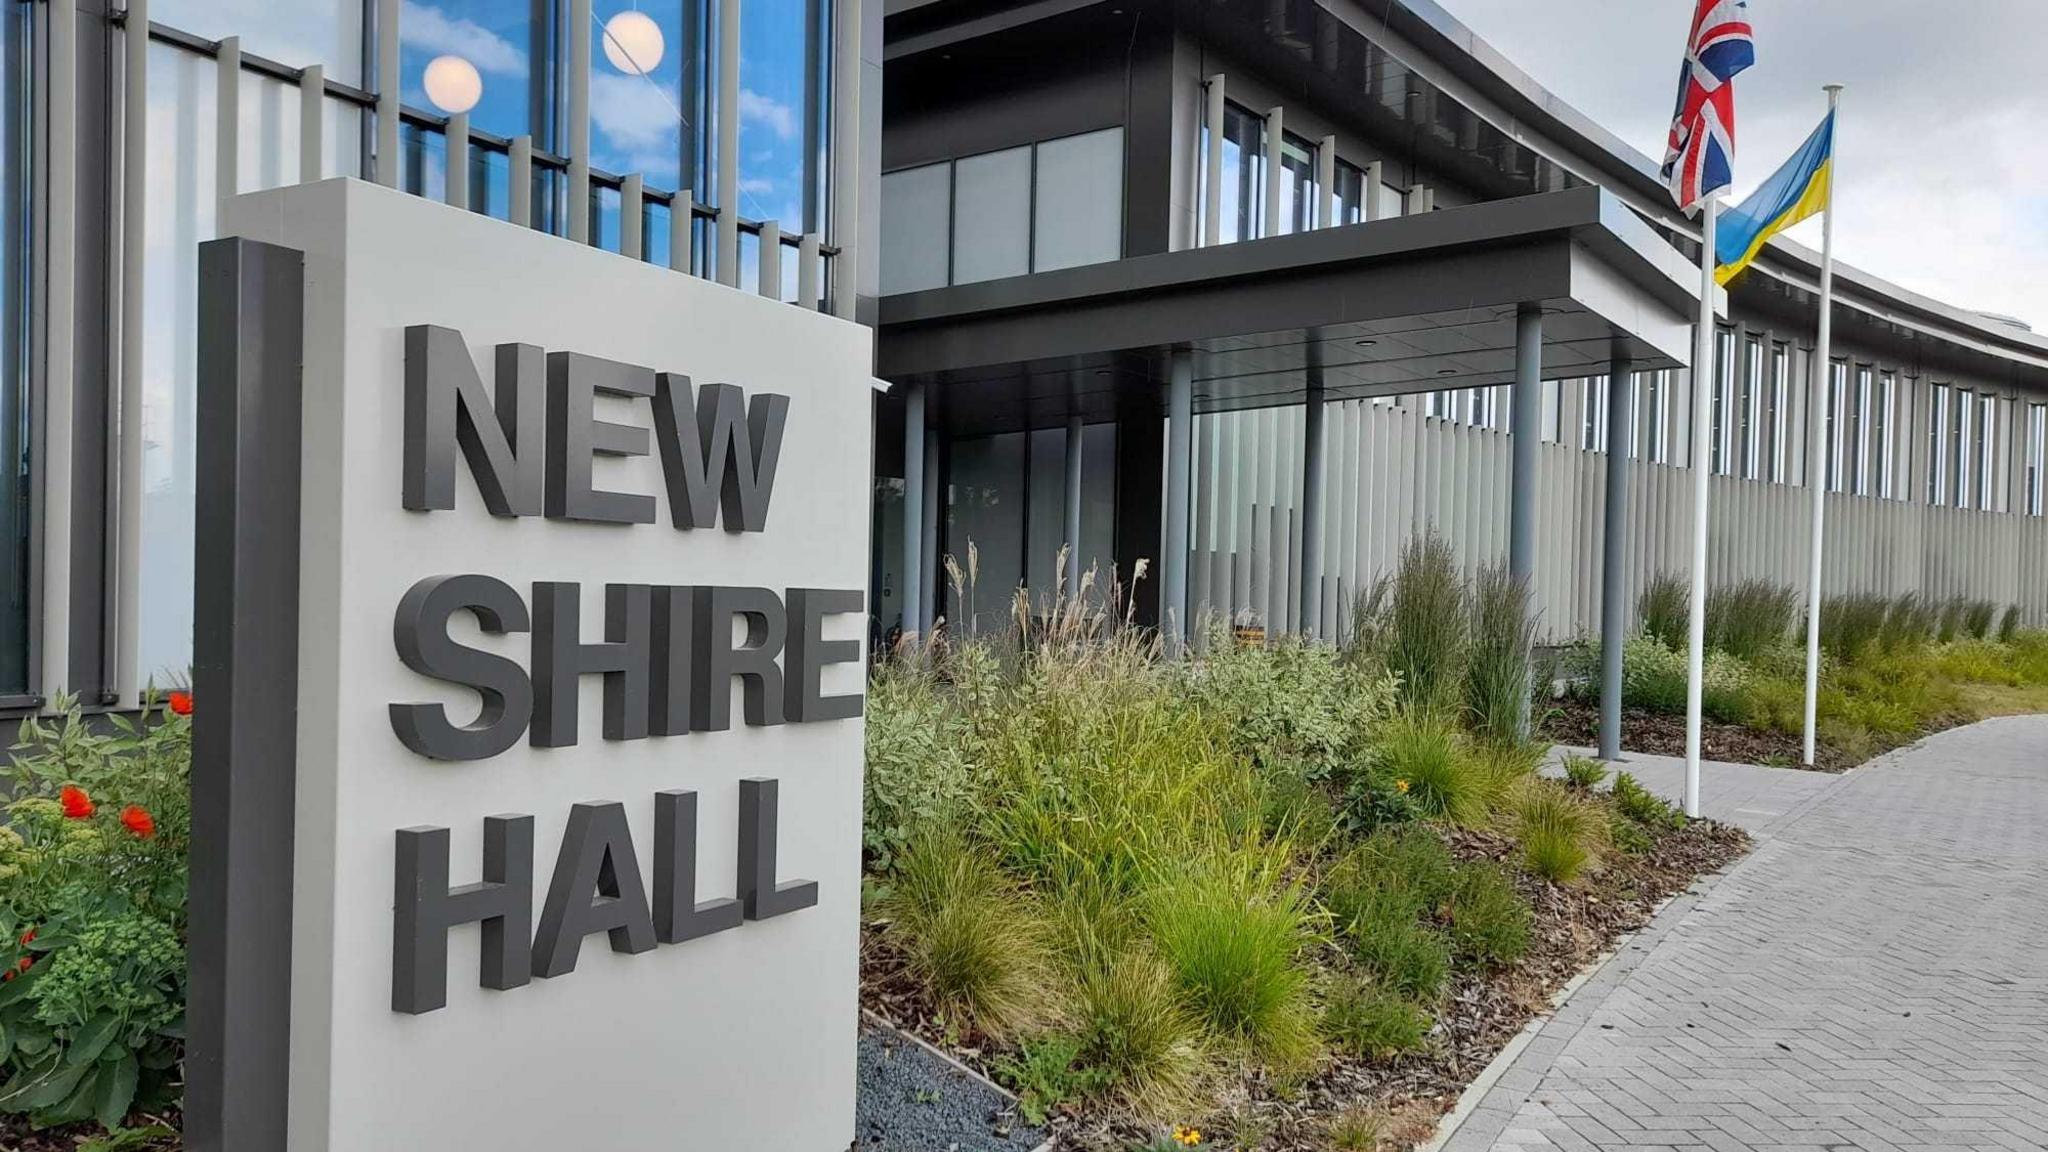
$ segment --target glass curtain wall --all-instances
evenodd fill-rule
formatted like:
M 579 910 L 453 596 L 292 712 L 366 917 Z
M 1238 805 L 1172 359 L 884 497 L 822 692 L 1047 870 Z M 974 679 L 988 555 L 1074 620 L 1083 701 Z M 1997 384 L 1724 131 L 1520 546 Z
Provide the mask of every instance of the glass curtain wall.
M 1220 201 L 1220 242 L 1227 243 L 1258 237 L 1263 223 L 1265 167 L 1265 118 L 1226 101 L 1223 128 Z M 1201 167 L 1201 212 L 1207 213 L 1207 162 Z M 1216 142 L 1208 140 L 1206 124 L 1204 128 L 1204 156 Z M 1201 234 L 1206 235 L 1206 215 L 1201 219 Z
M 2026 511 L 2028 515 L 2038 517 L 2044 514 L 2044 471 L 2048 471 L 2048 405 L 2035 403 L 2028 406 L 2027 461 L 2025 481 Z
M 1315 177 L 1317 146 L 1302 137 L 1287 132 L 1283 138 L 1281 153 L 1282 204 L 1281 209 L 1281 228 L 1283 232 L 1304 232 L 1315 227 L 1316 196 Z
M 1949 501 L 1948 478 L 1948 444 L 1947 429 L 1952 388 L 1946 384 L 1932 384 L 1929 391 L 1928 448 L 1928 477 L 1927 502 L 1934 506 L 1945 506 Z

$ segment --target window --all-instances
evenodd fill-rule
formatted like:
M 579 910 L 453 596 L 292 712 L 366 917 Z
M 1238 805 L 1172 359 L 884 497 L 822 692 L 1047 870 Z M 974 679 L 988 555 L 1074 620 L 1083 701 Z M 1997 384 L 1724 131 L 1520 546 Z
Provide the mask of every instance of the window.
M 1335 224 L 1350 224 L 1363 222 L 1365 218 L 1366 171 L 1339 158 L 1334 165 Z
M 1764 416 L 1762 400 L 1763 384 L 1763 342 L 1753 335 L 1745 341 L 1741 389 L 1741 405 L 1739 431 L 1741 448 L 1740 473 L 1745 479 L 1757 479 L 1759 475 Z
M 1265 118 L 1226 101 L 1223 128 L 1219 242 L 1228 243 L 1259 236 L 1263 223 L 1264 201 L 1264 154 Z M 1204 127 L 1204 163 L 1201 169 L 1200 210 L 1206 214 L 1208 199 L 1206 183 L 1208 178 L 1207 149 L 1216 145 L 1208 139 L 1206 123 Z M 1206 215 L 1200 220 L 1202 236 L 1207 234 Z
M 1315 171 L 1317 160 L 1317 146 L 1290 132 L 1283 135 L 1281 154 L 1281 227 L 1283 232 L 1303 232 L 1315 227 L 1316 196 Z
M 1732 474 L 1734 461 L 1733 448 L 1734 444 L 1731 405 L 1731 374 L 1734 368 L 1734 336 L 1731 331 L 1723 330 L 1716 333 L 1711 400 L 1710 445 L 1710 466 L 1714 475 Z
M 233 35 L 242 38 L 243 51 L 268 57 L 295 68 L 317 63 L 325 67 L 327 78 L 357 86 L 362 82 L 364 14 L 364 0 L 290 0 L 278 3 L 224 3 L 220 0 L 155 0 L 149 13 L 153 23 L 167 25 L 212 41 Z M 404 4 L 400 24 L 439 19 L 447 21 L 442 9 L 455 6 L 430 0 Z
M 1580 449 L 1587 451 L 1605 451 L 1609 416 L 1607 399 L 1606 376 L 1584 378 L 1580 383 L 1583 399 Z
M 1950 498 L 1948 477 L 1950 473 L 1947 428 L 1953 388 L 1946 384 L 1931 384 L 1929 392 L 1928 450 L 1928 476 L 1927 503 L 1933 506 L 1945 506 Z
M 1955 507 L 1965 509 L 1973 506 L 1971 493 L 1972 483 L 1970 434 L 1974 424 L 1974 391 L 1957 389 L 1954 395 L 1951 434 L 1954 481 Z
M 1768 479 L 1776 483 L 1785 483 L 1788 477 L 1788 451 L 1790 416 L 1790 349 L 1785 343 L 1774 343 L 1772 350 L 1770 386 L 1769 456 Z
M 1035 213 L 1033 224 L 1033 270 L 1041 271 L 1116 260 L 1122 255 L 1123 169 L 1123 128 L 1117 127 L 1041 143 L 1036 146 Z
M 952 283 L 963 284 L 1028 273 L 1031 261 L 1032 149 L 1027 146 L 961 159 L 953 166 Z
M 2027 459 L 2025 478 L 2025 509 L 2028 516 L 2041 517 L 2044 512 L 2044 497 L 2048 497 L 2048 492 L 2044 492 L 2044 473 L 2048 473 L 2048 405 L 2033 403 L 2028 406 Z
M 1997 415 L 2000 400 L 1993 395 L 1982 396 L 1978 405 L 1977 454 L 1978 479 L 1976 486 L 1979 508 L 1985 511 L 1999 511 L 1999 506 L 1996 477 L 1997 459 L 1996 439 Z
M 881 245 L 880 290 L 886 295 L 945 286 L 950 281 L 950 204 L 952 196 L 952 163 L 941 163 L 884 174 L 881 179 Z
M 740 0 L 739 138 L 737 142 L 739 210 L 746 218 L 777 221 L 786 234 L 826 233 L 826 148 L 829 137 L 829 68 L 831 37 L 830 0 Z M 638 0 L 594 0 L 599 19 L 631 9 Z M 758 260 L 742 263 L 744 287 L 746 270 L 758 268 Z M 593 92 L 593 128 L 597 120 L 597 103 Z
M 1667 369 L 1649 374 L 1649 389 L 1645 412 L 1649 433 L 1649 457 L 1652 463 L 1669 463 L 1669 407 L 1671 392 L 1671 372 Z
M 1848 487 L 1856 495 L 1868 495 L 1869 465 L 1869 439 L 1872 369 L 1866 365 L 1857 365 L 1851 386 L 1852 390 L 1848 406 L 1847 457 L 1849 469 Z
M 1829 380 L 1826 392 L 1825 455 L 1825 485 L 1828 492 L 1843 492 L 1845 487 L 1844 427 L 1846 423 L 1847 387 L 1847 365 L 1839 361 L 1829 364 Z
M 1873 433 L 1876 456 L 1876 494 L 1883 499 L 1893 499 L 1895 495 L 1895 473 L 1897 405 L 1897 380 L 1895 372 L 1887 371 L 1880 376 L 1875 408 Z
M 1113 260 L 1121 256 L 1123 133 L 1120 127 L 886 173 L 882 177 L 881 291 L 887 295 Z
M 715 0 L 594 0 L 591 40 L 590 91 L 592 165 L 614 173 L 641 173 L 649 186 L 669 191 L 688 190 L 698 204 L 712 201 L 712 96 L 704 45 L 716 43 Z M 754 26 L 755 6 L 747 4 L 742 16 L 743 83 L 751 88 L 756 79 L 745 66 L 757 59 L 757 41 L 768 32 Z M 692 255 L 714 250 L 701 227 L 693 226 Z M 660 244 L 646 243 L 643 250 L 666 257 L 666 230 L 676 223 L 664 217 Z M 742 214 L 760 217 L 768 214 L 748 204 Z M 639 14 L 616 24 L 626 11 Z M 643 32 L 650 25 L 659 39 Z M 742 116 L 750 105 L 743 100 Z
M 0 694 L 24 694 L 30 687 L 28 594 L 30 586 L 29 509 L 30 444 L 28 410 L 31 317 L 34 286 L 31 201 L 34 185 L 30 88 L 34 5 L 16 4 L 0 12 L 0 235 L 0 383 L 0 533 Z

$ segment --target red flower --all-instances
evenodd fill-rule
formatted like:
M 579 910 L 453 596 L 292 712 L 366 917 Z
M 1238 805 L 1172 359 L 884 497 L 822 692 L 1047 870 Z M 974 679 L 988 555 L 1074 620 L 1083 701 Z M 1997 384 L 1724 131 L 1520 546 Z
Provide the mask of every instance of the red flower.
M 193 711 L 193 699 L 192 692 L 179 690 L 170 692 L 168 696 L 168 706 L 171 712 L 180 716 L 191 716 Z
M 137 836 L 144 839 L 152 838 L 155 830 L 152 816 L 144 809 L 135 805 L 129 805 L 120 813 L 120 821 Z
M 22 972 L 27 972 L 31 967 L 33 963 L 33 957 L 25 954 L 17 961 L 17 969 Z
M 30 927 L 20 938 L 20 945 L 26 947 L 33 942 L 36 937 L 36 931 L 34 927 Z
M 63 814 L 67 819 L 80 820 L 90 818 L 95 810 L 93 802 L 85 791 L 73 785 L 66 785 L 60 791 L 59 797 Z

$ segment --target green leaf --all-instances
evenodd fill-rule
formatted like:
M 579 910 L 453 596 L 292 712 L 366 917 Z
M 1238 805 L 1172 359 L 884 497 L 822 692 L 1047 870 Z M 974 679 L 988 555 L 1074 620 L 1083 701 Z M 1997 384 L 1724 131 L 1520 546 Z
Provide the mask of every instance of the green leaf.
M 139 1069 L 133 1054 L 128 1054 L 118 1063 L 100 1073 L 93 1103 L 93 1114 L 102 1125 L 110 1129 L 116 1128 L 127 1114 L 134 1097 L 138 1081 Z
M 91 1020 L 81 1029 L 71 1043 L 67 1053 L 67 1062 L 74 1065 L 87 1064 L 97 1059 L 120 1031 L 123 1021 L 118 1014 L 102 1013 Z
M 38 1022 L 30 1020 L 20 1020 L 13 1026 L 15 1046 L 19 1052 L 32 1056 L 40 1055 L 51 1047 L 53 1036 L 49 1029 Z
M 0 983 L 0 1008 L 9 1004 L 24 997 L 41 974 L 42 968 L 32 968 L 26 973 L 19 974 L 16 979 Z
M 34 1086 L 25 1092 L 20 1101 L 21 1106 L 30 1109 L 52 1109 L 73 1094 L 87 1070 L 85 1066 L 65 1066 L 53 1064 L 33 1082 Z
M 82 1074 L 70 1092 L 56 1105 L 38 1111 L 38 1117 L 44 1124 L 59 1123 L 69 1123 L 84 1120 L 92 1114 L 92 1104 L 95 1097 L 96 1081 L 93 1069 L 80 1069 Z

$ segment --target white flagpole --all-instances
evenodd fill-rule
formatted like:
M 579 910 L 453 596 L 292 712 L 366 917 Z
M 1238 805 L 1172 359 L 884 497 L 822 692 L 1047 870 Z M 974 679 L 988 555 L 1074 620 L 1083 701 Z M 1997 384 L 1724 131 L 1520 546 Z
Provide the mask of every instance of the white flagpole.
M 1706 583 L 1711 461 L 1710 447 L 1716 335 L 1716 235 L 1720 192 L 1710 194 L 1703 202 L 1700 311 L 1692 375 L 1694 400 L 1691 457 L 1694 485 L 1694 523 L 1689 614 L 1686 761 L 1683 808 L 1688 817 L 1700 816 L 1700 778 Z
M 1825 414 L 1832 381 L 1831 352 L 1833 272 L 1833 195 L 1836 179 L 1835 160 L 1839 153 L 1839 122 L 1835 123 L 1828 162 L 1831 170 L 1823 208 L 1823 255 L 1821 268 L 1818 337 L 1808 414 L 1810 429 L 1806 472 L 1812 500 L 1804 721 L 1803 763 L 1810 768 L 1815 763 L 1818 677 L 1820 665 L 1820 637 L 1825 503 L 1828 484 L 1826 472 Z M 1833 119 L 1843 90 L 1841 85 L 1828 85 L 1829 115 Z

